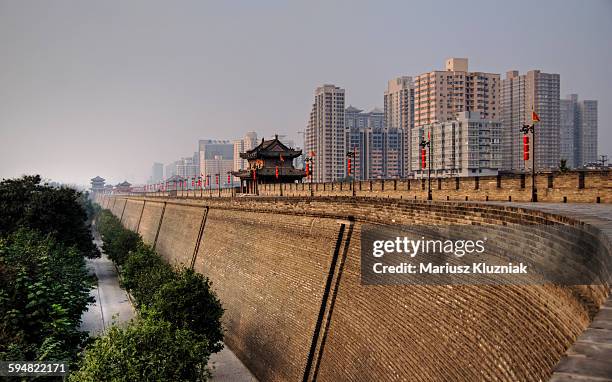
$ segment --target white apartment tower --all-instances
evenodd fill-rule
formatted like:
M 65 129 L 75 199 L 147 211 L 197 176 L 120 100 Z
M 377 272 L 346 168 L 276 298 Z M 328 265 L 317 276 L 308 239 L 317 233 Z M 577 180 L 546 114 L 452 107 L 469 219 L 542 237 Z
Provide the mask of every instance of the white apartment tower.
M 432 177 L 463 176 L 485 176 L 496 175 L 501 166 L 501 142 L 502 130 L 501 123 L 497 120 L 483 118 L 482 113 L 468 112 L 462 112 L 456 119 L 442 122 L 437 122 L 415 128 L 413 132 L 413 147 L 417 147 L 420 140 L 429 136 L 431 140 L 431 158 L 430 152 L 426 150 L 427 168 L 422 168 L 420 149 L 413 152 L 412 161 L 415 177 L 427 177 L 430 159 L 431 161 Z
M 414 126 L 414 86 L 412 77 L 406 76 L 401 76 L 388 81 L 388 86 L 384 93 L 384 119 L 386 128 L 397 129 L 401 129 L 403 133 L 402 147 L 403 157 L 402 171 L 401 176 L 411 173 L 411 132 Z
M 560 162 L 560 74 L 543 73 L 538 70 L 532 70 L 523 75 L 519 75 L 518 71 L 509 71 L 502 83 L 502 91 L 501 95 L 502 109 L 501 119 L 503 127 L 502 147 L 503 159 L 502 166 L 505 171 L 531 171 L 532 156 L 535 152 L 536 170 L 549 170 L 558 169 Z M 536 126 L 535 143 L 530 136 L 530 160 L 524 161 L 523 157 L 523 134 L 520 130 L 523 125 L 532 123 L 532 111 L 536 112 L 540 119 Z
M 328 182 L 342 179 L 347 175 L 345 166 L 346 160 L 345 133 L 345 90 L 334 85 L 327 84 L 316 88 L 315 97 L 305 135 L 304 147 L 307 156 L 314 160 L 311 164 L 312 178 L 313 182 Z
M 257 132 L 247 132 L 244 137 L 233 142 L 233 159 L 234 157 L 233 171 L 238 171 L 242 169 L 247 169 L 249 163 L 244 159 L 240 157 L 240 153 L 243 153 L 256 147 L 259 143 L 257 140 Z

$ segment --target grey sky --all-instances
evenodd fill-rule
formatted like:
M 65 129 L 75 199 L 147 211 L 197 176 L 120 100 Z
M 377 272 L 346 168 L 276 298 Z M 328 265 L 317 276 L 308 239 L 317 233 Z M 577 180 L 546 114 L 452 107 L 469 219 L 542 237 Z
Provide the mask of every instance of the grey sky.
M 434 69 L 443 69 L 445 57 L 469 57 L 471 70 L 503 73 L 514 68 L 523 72 L 534 68 L 561 74 L 561 94 L 578 93 L 580 98 L 599 100 L 600 153 L 612 154 L 612 1 L 368 1 L 128 1 L 0 0 L 0 178 L 35 172 L 56 180 L 85 184 L 97 174 L 111 181 L 144 182 L 154 161 L 166 163 L 195 152 L 198 138 L 234 139 L 253 129 L 261 135 L 287 134 L 301 144 L 297 131 L 304 130 L 316 85 L 332 82 L 347 89 L 347 103 L 366 109 L 381 105 L 387 79 L 400 75 L 415 75 Z

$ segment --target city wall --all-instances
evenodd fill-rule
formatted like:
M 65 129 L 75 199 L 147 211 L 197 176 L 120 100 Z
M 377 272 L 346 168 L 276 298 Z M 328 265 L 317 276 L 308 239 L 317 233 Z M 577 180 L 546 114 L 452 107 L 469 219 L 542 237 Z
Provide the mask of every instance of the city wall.
M 556 251 L 593 256 L 606 263 L 612 253 L 610 239 L 596 228 L 572 219 L 527 209 L 456 202 L 438 203 L 380 198 L 222 198 L 186 199 L 125 196 L 100 196 L 97 201 L 119 218 L 127 228 L 135 230 L 172 264 L 190 266 L 210 278 L 225 309 L 226 343 L 260 380 L 283 381 L 309 380 L 394 381 L 488 380 L 510 381 L 547 379 L 564 352 L 587 326 L 608 293 L 607 285 L 560 287 L 547 285 L 505 286 L 431 286 L 427 285 L 367 286 L 360 284 L 360 234 L 364 224 L 504 225 L 509 227 L 533 224 L 536 238 L 532 247 L 512 245 L 525 241 L 519 230 L 507 232 L 507 249 L 510 256 L 524 256 L 526 250 L 537 256 L 539 246 L 554 247 Z M 571 234 L 538 231 L 538 225 L 575 227 Z
M 431 178 L 432 200 L 461 201 L 507 201 L 522 202 L 531 200 L 532 175 L 512 174 L 495 176 L 475 177 Z M 599 171 L 579 172 L 541 174 L 536 175 L 536 186 L 538 193 L 538 201 L 543 202 L 591 203 L 612 203 L 612 179 L 609 171 Z M 359 181 L 355 182 L 355 195 L 367 197 L 384 197 L 419 200 L 427 199 L 428 187 L 428 179 L 408 179 Z M 259 195 L 274 196 L 315 196 L 349 196 L 353 194 L 353 185 L 349 182 L 331 182 L 327 183 L 275 184 L 259 185 Z

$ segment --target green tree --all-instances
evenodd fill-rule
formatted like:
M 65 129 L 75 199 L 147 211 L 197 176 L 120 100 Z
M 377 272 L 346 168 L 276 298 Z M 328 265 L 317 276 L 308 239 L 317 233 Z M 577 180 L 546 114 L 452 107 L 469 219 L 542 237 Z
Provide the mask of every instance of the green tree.
M 70 374 L 69 381 L 88 382 L 111 381 L 117 382 L 148 381 L 206 381 L 211 376 L 207 366 L 209 354 L 207 347 L 207 342 L 201 338 L 193 335 L 191 331 L 177 328 L 167 321 L 148 319 L 139 319 L 130 323 L 127 327 L 121 328 L 114 326 L 102 337 L 98 338 L 95 342 L 86 349 L 83 360 L 78 370 Z
M 124 264 L 130 252 L 136 251 L 139 246 L 142 242 L 139 234 L 126 229 L 122 229 L 113 235 L 115 240 L 104 242 L 103 249 L 110 259 L 120 266 Z
M 224 311 L 219 300 L 211 287 L 211 283 L 206 277 L 190 269 L 186 268 L 178 272 L 175 278 L 162 285 L 153 296 L 150 306 L 151 310 L 162 319 L 171 322 L 180 328 L 190 329 L 195 333 L 203 336 L 208 340 L 210 353 L 218 352 L 222 349 L 223 334 L 221 319 Z
M 130 291 L 135 300 L 138 305 L 150 305 L 154 295 L 159 288 L 166 283 L 174 279 L 175 274 L 171 266 L 166 262 L 154 251 L 147 245 L 141 243 L 137 249 L 128 256 L 123 265 L 121 273 L 123 286 Z
M 17 230 L 22 227 L 34 229 L 44 234 L 52 234 L 60 242 L 68 246 L 76 246 L 84 255 L 92 257 L 99 256 L 99 252 L 93 243 L 88 221 L 87 213 L 82 203 L 82 193 L 70 188 L 65 187 L 55 188 L 45 184 L 41 184 L 41 178 L 38 174 L 15 179 L 6 179 L 0 182 L 0 236 L 8 234 Z
M 87 336 L 78 330 L 81 315 L 92 300 L 89 295 L 92 283 L 88 275 L 83 257 L 77 248 L 69 247 L 57 242 L 52 234 L 43 235 L 37 232 L 22 228 L 0 240 L 0 359 L 51 360 L 74 359 Z M 19 355 L 22 358 L 11 358 Z

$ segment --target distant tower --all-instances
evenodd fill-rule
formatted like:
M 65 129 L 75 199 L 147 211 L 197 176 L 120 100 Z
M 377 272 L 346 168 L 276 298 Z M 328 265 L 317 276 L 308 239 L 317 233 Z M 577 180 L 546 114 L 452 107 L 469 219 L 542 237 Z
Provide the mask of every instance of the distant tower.
M 164 164 L 155 162 L 152 166 L 150 182 L 153 183 L 157 183 L 162 181 L 163 179 L 163 165 Z
M 345 120 L 345 90 L 334 85 L 326 84 L 315 89 L 315 97 L 305 135 L 305 148 L 307 157 L 313 156 L 312 180 L 316 182 L 325 182 L 334 181 L 344 178 L 346 174 Z
M 571 94 L 564 99 L 560 99 L 560 155 L 561 159 L 565 159 L 567 167 L 572 168 L 578 168 L 597 161 L 597 100 L 590 100 L 578 101 L 578 94 Z
M 258 145 L 257 136 L 257 132 L 247 132 L 243 138 L 239 139 L 233 141 L 233 160 L 234 162 L 233 167 L 233 171 L 238 171 L 242 169 L 246 169 L 248 164 L 246 160 L 240 157 L 240 153 L 248 151 L 254 148 Z
M 536 141 L 530 146 L 535 150 L 536 170 L 557 169 L 561 158 L 560 151 L 560 74 L 544 73 L 538 70 L 532 70 L 521 76 L 518 71 L 509 71 L 502 82 L 501 101 L 502 112 L 501 117 L 503 127 L 502 146 L 502 165 L 504 170 L 519 171 L 531 169 L 531 160 L 523 161 L 523 134 L 520 130 L 523 124 L 531 124 L 532 111 L 536 112 L 541 121 L 537 123 Z
M 91 179 L 91 189 L 92 193 L 100 193 L 100 194 L 104 192 L 105 184 L 105 179 L 102 178 L 98 176 L 95 176 L 97 177 Z
M 402 156 L 401 172 L 400 176 L 404 176 L 411 173 L 411 133 L 414 126 L 414 86 L 412 77 L 406 76 L 402 76 L 388 81 L 388 86 L 384 93 L 384 113 L 385 127 L 389 129 L 402 129 L 403 138 L 401 145 Z

